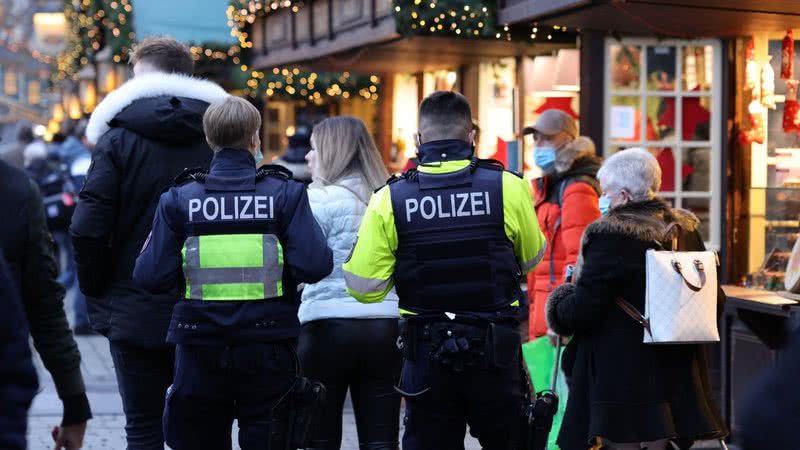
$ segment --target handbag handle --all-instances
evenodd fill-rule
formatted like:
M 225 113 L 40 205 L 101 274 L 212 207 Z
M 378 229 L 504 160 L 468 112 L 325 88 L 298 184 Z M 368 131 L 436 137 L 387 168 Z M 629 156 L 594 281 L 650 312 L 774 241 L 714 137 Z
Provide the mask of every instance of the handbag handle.
M 694 292 L 698 292 L 706 285 L 707 279 L 705 272 L 703 263 L 699 260 L 696 259 L 692 262 L 697 271 L 700 277 L 700 285 L 698 286 L 688 281 L 682 272 L 682 266 L 680 262 L 674 259 L 671 262 L 673 268 L 681 277 L 687 287 Z
M 625 313 L 634 320 L 641 324 L 648 334 L 651 334 L 650 325 L 649 319 L 643 316 L 636 308 L 621 297 L 617 297 L 615 300 L 616 303 L 620 308 Z

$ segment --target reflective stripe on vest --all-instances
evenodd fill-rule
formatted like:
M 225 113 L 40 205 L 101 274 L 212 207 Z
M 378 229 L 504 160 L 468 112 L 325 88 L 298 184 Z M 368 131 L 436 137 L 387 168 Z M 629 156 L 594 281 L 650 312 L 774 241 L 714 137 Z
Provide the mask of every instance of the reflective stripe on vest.
M 194 300 L 215 301 L 245 301 L 275 298 L 283 295 L 282 277 L 283 273 L 283 250 L 277 236 L 269 234 L 235 234 L 233 235 L 215 235 L 191 236 L 186 239 L 182 250 L 183 260 L 183 270 L 186 286 L 185 298 Z

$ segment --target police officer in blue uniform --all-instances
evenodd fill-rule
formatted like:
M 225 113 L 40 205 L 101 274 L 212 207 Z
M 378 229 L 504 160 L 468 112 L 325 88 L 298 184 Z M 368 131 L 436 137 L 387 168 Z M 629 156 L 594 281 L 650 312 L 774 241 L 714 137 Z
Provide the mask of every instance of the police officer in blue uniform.
M 466 425 L 486 450 L 511 450 L 523 445 L 525 388 L 517 329 L 518 311 L 522 303 L 521 276 L 540 263 L 546 244 L 535 215 L 529 185 L 518 174 L 503 170 L 499 163 L 475 159 L 470 106 L 462 95 L 452 92 L 436 92 L 421 102 L 418 134 L 420 166 L 393 180 L 374 194 L 364 216 L 355 247 L 343 270 L 349 293 L 362 303 L 380 302 L 394 286 L 399 297 L 404 364 L 398 389 L 406 401 L 404 450 L 462 450 Z
M 179 300 L 174 308 L 167 340 L 177 345 L 175 378 L 167 394 L 164 429 L 167 445 L 176 450 L 230 448 L 232 420 L 238 419 L 241 449 L 287 449 L 291 396 L 298 379 L 298 365 L 292 342 L 299 333 L 295 295 L 299 283 L 315 283 L 332 271 L 332 254 L 310 209 L 304 184 L 291 180 L 291 172 L 274 166 L 255 167 L 261 156 L 259 137 L 260 116 L 256 108 L 242 98 L 230 97 L 209 106 L 202 121 L 207 139 L 215 153 L 209 171 L 186 171 L 160 199 L 151 233 L 136 263 L 133 278 L 148 290 L 156 292 L 173 292 Z

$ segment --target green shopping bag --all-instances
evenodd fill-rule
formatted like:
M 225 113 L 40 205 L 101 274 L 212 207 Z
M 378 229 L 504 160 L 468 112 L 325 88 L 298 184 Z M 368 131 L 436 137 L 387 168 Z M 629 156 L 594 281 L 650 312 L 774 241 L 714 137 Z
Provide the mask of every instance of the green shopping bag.
M 544 336 L 522 345 L 523 358 L 530 374 L 535 390 L 539 391 L 550 388 L 552 377 L 552 373 L 555 361 L 555 349 L 548 341 L 546 336 Z M 554 417 L 553 424 L 548 441 L 548 450 L 559 450 L 556 442 L 563 418 L 566 406 L 568 395 L 568 390 L 564 374 L 561 372 L 558 377 L 556 387 L 556 392 L 559 397 L 559 405 L 557 413 Z

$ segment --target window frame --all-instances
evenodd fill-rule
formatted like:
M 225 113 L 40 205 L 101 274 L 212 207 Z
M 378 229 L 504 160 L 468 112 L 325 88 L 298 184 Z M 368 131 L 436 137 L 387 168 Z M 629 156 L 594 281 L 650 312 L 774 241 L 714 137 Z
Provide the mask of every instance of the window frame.
M 709 233 L 706 245 L 709 249 L 720 250 L 722 239 L 722 116 L 722 42 L 717 39 L 684 40 L 680 39 L 661 40 L 653 38 L 606 38 L 604 48 L 604 116 L 603 156 L 607 157 L 612 154 L 612 149 L 620 147 L 668 147 L 672 149 L 675 159 L 675 192 L 659 193 L 661 198 L 673 200 L 675 207 L 682 208 L 684 199 L 709 199 L 709 215 L 708 219 Z M 675 137 L 670 141 L 647 141 L 647 120 L 639 120 L 639 139 L 635 141 L 624 141 L 611 138 L 611 109 L 613 97 L 639 97 L 639 114 L 646 116 L 648 99 L 655 97 L 667 97 L 675 99 Z M 683 86 L 683 48 L 698 46 L 710 46 L 712 50 L 712 73 L 709 91 L 699 92 L 686 91 Z M 611 50 L 614 45 L 642 47 L 638 89 L 613 90 L 611 77 Z M 654 91 L 648 89 L 647 47 L 674 47 L 676 60 L 675 71 L 675 89 L 668 91 Z M 683 141 L 683 98 L 710 98 L 709 141 Z M 710 170 L 708 191 L 682 191 L 683 180 L 682 171 L 685 151 L 693 148 L 709 148 L 711 153 L 709 157 Z

